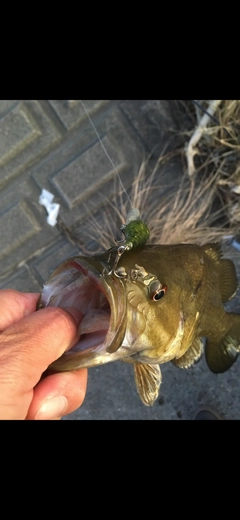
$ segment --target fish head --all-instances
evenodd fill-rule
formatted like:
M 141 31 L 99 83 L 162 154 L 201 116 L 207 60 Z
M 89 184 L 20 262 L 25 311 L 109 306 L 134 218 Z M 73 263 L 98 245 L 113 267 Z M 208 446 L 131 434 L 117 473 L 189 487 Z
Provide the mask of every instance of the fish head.
M 153 246 L 146 247 L 123 253 L 115 270 L 113 268 L 117 253 L 117 248 L 113 248 L 102 255 L 92 257 L 76 256 L 65 261 L 54 271 L 49 280 L 44 286 L 38 307 L 56 306 L 66 309 L 70 307 L 75 307 L 80 311 L 81 317 L 79 324 L 79 341 L 72 349 L 66 352 L 49 367 L 55 370 L 70 370 L 97 365 L 120 359 L 130 359 L 146 363 L 160 363 L 173 359 L 180 348 L 184 330 L 184 321 L 181 306 L 181 289 L 178 284 L 171 283 L 171 270 L 167 269 L 167 261 L 159 270 L 159 256 Z
M 174 280 L 175 276 L 168 263 L 168 254 L 167 258 L 160 246 L 147 246 L 143 248 L 134 250 L 123 256 L 116 271 L 120 276 L 124 276 L 127 312 L 127 325 L 123 345 L 127 345 L 131 354 L 132 359 L 145 363 L 162 363 L 171 360 L 177 355 L 181 348 L 184 331 L 184 322 L 182 301 L 184 300 L 184 283 L 180 284 Z

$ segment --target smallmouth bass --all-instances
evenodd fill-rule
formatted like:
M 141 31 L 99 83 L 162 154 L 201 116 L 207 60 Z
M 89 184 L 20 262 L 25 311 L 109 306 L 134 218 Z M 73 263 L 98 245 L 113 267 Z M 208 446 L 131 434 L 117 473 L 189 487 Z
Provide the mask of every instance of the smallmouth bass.
M 161 381 L 160 364 L 170 361 L 177 367 L 188 368 L 201 358 L 204 348 L 202 337 L 206 339 L 205 355 L 208 366 L 212 372 L 221 373 L 229 369 L 236 360 L 240 349 L 240 315 L 226 312 L 223 304 L 235 295 L 238 285 L 234 263 L 230 260 L 222 258 L 220 245 L 216 243 L 208 243 L 202 246 L 187 244 L 165 245 L 146 245 L 125 252 L 118 261 L 116 271 L 113 270 L 118 252 L 117 246 L 95 257 L 75 256 L 65 261 L 54 271 L 49 280 L 44 286 L 40 299 L 38 308 L 49 306 L 58 306 L 63 308 L 74 307 L 81 311 L 83 317 L 79 324 L 79 341 L 71 350 L 64 353 L 60 358 L 50 365 L 50 370 L 63 371 L 95 366 L 117 360 L 133 363 L 136 386 L 141 399 L 145 405 L 152 405 L 158 397 Z

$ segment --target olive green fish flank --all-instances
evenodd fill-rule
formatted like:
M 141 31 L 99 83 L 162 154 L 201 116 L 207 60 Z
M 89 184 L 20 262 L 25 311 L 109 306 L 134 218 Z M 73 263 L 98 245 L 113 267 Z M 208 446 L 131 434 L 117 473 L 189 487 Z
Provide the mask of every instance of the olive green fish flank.
M 80 310 L 82 318 L 79 323 L 80 340 L 72 349 L 64 354 L 50 366 L 51 370 L 64 371 L 96 366 L 118 360 L 131 362 L 134 367 L 134 376 L 138 392 L 144 405 L 152 405 L 157 398 L 161 383 L 161 373 L 159 365 L 170 361 L 179 368 L 188 368 L 194 365 L 200 358 L 204 349 L 202 338 L 206 338 L 205 356 L 208 366 L 214 373 L 221 373 L 229 369 L 236 360 L 240 349 L 240 315 L 226 312 L 223 303 L 233 297 L 239 287 L 233 261 L 223 258 L 219 244 L 211 243 L 200 246 L 192 244 L 148 245 L 139 243 L 119 256 L 119 247 L 114 247 L 102 254 L 94 257 L 78 256 L 67 260 L 56 269 L 44 287 L 39 304 L 39 308 L 48 306 L 75 307 Z

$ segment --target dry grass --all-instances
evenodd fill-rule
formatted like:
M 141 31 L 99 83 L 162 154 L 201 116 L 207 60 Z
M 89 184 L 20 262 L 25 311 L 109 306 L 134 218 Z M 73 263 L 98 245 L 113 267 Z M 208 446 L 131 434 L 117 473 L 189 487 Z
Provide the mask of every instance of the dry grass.
M 240 222 L 240 100 L 223 100 L 215 112 L 214 116 L 218 122 L 218 124 L 212 121 L 205 129 L 203 134 L 197 146 L 197 154 L 194 159 L 196 170 L 195 175 L 199 175 L 202 171 L 207 172 L 208 176 L 217 174 L 215 178 L 215 182 L 219 194 L 222 199 L 222 204 L 226 206 L 228 213 L 228 217 L 231 224 L 236 224 Z M 202 114 L 198 107 L 195 108 L 195 124 L 198 125 Z M 207 109 L 209 103 L 205 102 L 199 102 Z M 188 133 L 190 138 L 194 131 Z M 186 104 L 186 111 L 190 107 Z
M 166 168 L 173 154 L 169 154 L 160 157 L 150 173 L 148 162 L 143 163 L 133 184 L 132 189 L 129 194 L 133 207 L 139 208 L 142 220 L 147 223 L 150 230 L 150 238 L 148 243 L 161 243 L 165 244 L 180 243 L 196 243 L 201 244 L 210 241 L 220 241 L 230 235 L 236 235 L 236 224 L 230 225 L 226 218 L 227 206 L 222 200 L 218 201 L 217 207 L 213 208 L 217 195 L 217 189 L 218 172 L 210 177 L 205 175 L 191 179 L 185 175 L 177 182 L 172 183 L 166 182 L 166 169 L 163 172 L 162 167 L 164 163 Z M 123 238 L 119 230 L 122 224 L 126 223 L 126 218 L 130 208 L 129 203 L 124 193 L 116 189 L 116 195 L 113 200 L 107 202 L 100 215 L 90 216 L 90 231 L 87 236 L 95 242 L 95 248 L 90 250 L 85 248 L 86 253 L 96 254 L 115 245 L 115 240 Z
M 140 211 L 142 220 L 149 226 L 151 235 L 149 243 L 202 243 L 210 241 L 223 241 L 228 236 L 233 236 L 239 232 L 240 212 L 240 144 L 239 140 L 240 122 L 240 100 L 224 100 L 219 105 L 214 115 L 215 121 L 211 120 L 204 130 L 198 143 L 194 157 L 195 175 L 189 178 L 187 172 L 186 149 L 191 138 L 203 115 L 203 111 L 190 101 L 178 103 L 179 110 L 184 115 L 180 129 L 175 133 L 183 139 L 184 144 L 180 149 L 167 153 L 163 152 L 154 165 L 150 166 L 150 159 L 143 162 L 129 194 L 133 207 L 137 207 Z M 126 196 L 121 190 L 116 179 L 116 194 L 113 199 L 106 201 L 100 212 L 94 214 L 94 208 L 88 208 L 90 217 L 86 223 L 88 241 L 81 240 L 80 249 L 88 254 L 97 254 L 115 245 L 115 239 L 119 240 L 123 238 L 120 231 L 121 225 L 125 223 L 128 212 L 131 208 Z M 165 174 L 175 156 L 181 156 L 183 160 L 182 169 L 185 172 L 182 177 L 171 184 Z M 206 110 L 209 105 L 209 101 L 198 101 Z M 73 241 L 78 242 L 77 235 Z

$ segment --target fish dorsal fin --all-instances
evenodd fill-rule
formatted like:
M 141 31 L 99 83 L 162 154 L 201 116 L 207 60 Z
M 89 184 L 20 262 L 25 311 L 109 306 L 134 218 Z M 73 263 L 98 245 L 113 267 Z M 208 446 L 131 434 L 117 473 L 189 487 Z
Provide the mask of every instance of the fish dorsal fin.
M 219 243 L 208 243 L 201 246 L 205 253 L 213 260 L 218 263 L 221 260 L 222 256 L 222 252 L 221 247 Z
M 215 263 L 219 276 L 219 287 L 221 295 L 222 301 L 225 302 L 234 296 L 238 287 L 238 282 L 235 268 L 234 264 L 231 260 L 222 258 L 222 253 L 220 245 L 216 243 L 210 243 L 201 247 L 204 251 Z
M 196 338 L 192 343 L 188 350 L 181 357 L 177 359 L 176 358 L 172 360 L 172 363 L 176 366 L 180 368 L 185 369 L 189 368 L 192 366 L 200 359 L 203 352 L 203 342 L 201 338 Z
M 138 362 L 134 362 L 134 374 L 137 390 L 142 401 L 145 405 L 149 406 L 153 405 L 158 396 L 162 378 L 161 373 L 160 366 L 156 364 L 145 364 Z

